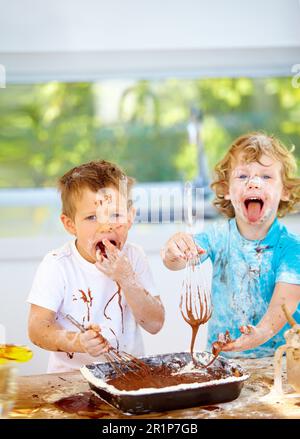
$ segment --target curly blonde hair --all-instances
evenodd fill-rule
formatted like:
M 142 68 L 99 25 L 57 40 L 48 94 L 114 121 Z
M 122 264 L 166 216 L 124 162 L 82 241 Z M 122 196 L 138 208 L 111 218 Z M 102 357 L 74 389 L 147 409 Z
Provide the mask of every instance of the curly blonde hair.
M 268 135 L 262 132 L 255 132 L 245 134 L 234 140 L 225 156 L 215 167 L 215 177 L 211 187 L 214 191 L 216 195 L 213 203 L 222 214 L 229 218 L 233 218 L 236 214 L 230 200 L 226 200 L 225 196 L 228 192 L 230 175 L 238 154 L 242 153 L 244 159 L 247 164 L 255 161 L 259 162 L 263 154 L 265 154 L 282 163 L 282 179 L 284 187 L 289 192 L 289 200 L 285 201 L 281 200 L 278 207 L 277 217 L 282 217 L 289 212 L 295 212 L 299 209 L 297 205 L 300 200 L 300 179 L 295 177 L 297 170 L 297 164 L 294 156 L 292 153 L 293 149 L 289 150 L 276 138 L 272 135 Z

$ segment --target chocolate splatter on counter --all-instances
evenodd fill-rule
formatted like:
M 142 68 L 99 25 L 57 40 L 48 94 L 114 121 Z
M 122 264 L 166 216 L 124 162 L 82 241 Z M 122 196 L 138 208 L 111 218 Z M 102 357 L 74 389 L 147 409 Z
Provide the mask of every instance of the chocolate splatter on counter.
M 64 411 L 70 413 L 75 413 L 80 410 L 87 410 L 95 408 L 97 408 L 97 401 L 93 401 L 92 397 L 91 392 L 85 392 L 83 393 L 75 394 L 59 400 L 54 403 L 55 406 Z

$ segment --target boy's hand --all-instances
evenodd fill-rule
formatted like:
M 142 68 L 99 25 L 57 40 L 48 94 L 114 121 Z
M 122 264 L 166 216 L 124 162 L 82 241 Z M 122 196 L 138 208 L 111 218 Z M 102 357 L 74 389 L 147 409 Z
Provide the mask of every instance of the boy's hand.
M 178 232 L 171 237 L 167 242 L 163 249 L 162 249 L 161 253 L 163 260 L 171 262 L 186 261 L 191 258 L 195 258 L 199 255 L 204 253 L 206 251 L 196 245 L 191 235 L 182 232 Z
M 104 238 L 103 243 L 105 245 L 107 258 L 101 255 L 98 251 L 96 255 L 97 261 L 95 264 L 98 269 L 103 273 L 116 282 L 122 284 L 133 277 L 134 273 L 131 265 L 129 260 L 125 255 L 120 252 L 118 248 L 111 244 L 109 240 L 105 239 Z
M 79 335 L 79 340 L 82 347 L 85 352 L 92 356 L 96 357 L 104 353 L 108 352 L 109 348 L 109 344 L 105 338 L 101 335 L 100 330 L 100 326 L 92 324 L 85 332 Z

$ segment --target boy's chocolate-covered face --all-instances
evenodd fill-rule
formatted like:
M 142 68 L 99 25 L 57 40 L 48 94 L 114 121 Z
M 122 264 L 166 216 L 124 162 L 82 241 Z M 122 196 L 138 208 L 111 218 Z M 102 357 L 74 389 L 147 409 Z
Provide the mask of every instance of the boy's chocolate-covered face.
M 107 239 L 121 251 L 126 241 L 128 233 L 134 218 L 134 212 L 133 208 L 128 210 L 127 205 L 127 197 L 122 195 L 115 187 L 108 187 L 95 192 L 87 188 L 83 189 L 81 196 L 76 203 L 76 213 L 74 219 L 75 233 L 77 238 L 76 242 L 76 246 L 79 252 L 89 262 L 96 263 L 96 251 L 99 249 L 103 256 L 106 256 L 105 247 L 103 243 L 103 239 Z
M 280 162 L 267 155 L 262 155 L 260 162 L 255 162 L 247 163 L 243 160 L 243 156 L 240 153 L 236 158 L 230 177 L 228 194 L 224 198 L 230 200 L 234 209 L 237 222 L 250 225 L 255 225 L 264 224 L 271 225 L 277 215 L 277 212 L 280 201 L 288 199 L 285 193 L 282 177 L 282 166 Z

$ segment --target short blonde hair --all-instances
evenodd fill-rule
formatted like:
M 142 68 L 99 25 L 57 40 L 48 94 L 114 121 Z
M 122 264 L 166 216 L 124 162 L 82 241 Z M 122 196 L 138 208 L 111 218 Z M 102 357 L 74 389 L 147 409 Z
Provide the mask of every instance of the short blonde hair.
M 292 150 L 288 150 L 278 139 L 271 135 L 267 135 L 262 132 L 254 132 L 245 134 L 239 137 L 230 145 L 229 149 L 224 157 L 215 167 L 215 177 L 211 186 L 215 193 L 214 206 L 224 215 L 229 218 L 233 218 L 235 214 L 231 201 L 225 199 L 225 195 L 228 193 L 229 181 L 234 162 L 238 154 L 242 153 L 244 159 L 247 164 L 255 161 L 259 162 L 263 154 L 267 155 L 282 163 L 282 179 L 284 187 L 289 192 L 289 201 L 280 201 L 277 214 L 279 218 L 290 212 L 294 212 L 297 210 L 296 206 L 300 199 L 300 179 L 295 176 L 297 169 L 297 164 L 294 156 Z
M 73 219 L 74 219 L 76 211 L 75 201 L 79 199 L 82 194 L 83 189 L 88 188 L 94 192 L 107 187 L 113 187 L 119 190 L 121 180 L 126 181 L 127 196 L 129 208 L 132 204 L 131 195 L 131 190 L 135 180 L 131 177 L 127 176 L 116 164 L 103 160 L 99 160 L 97 161 L 92 161 L 73 168 L 61 177 L 58 182 L 58 188 L 61 193 L 62 207 L 62 213 Z

